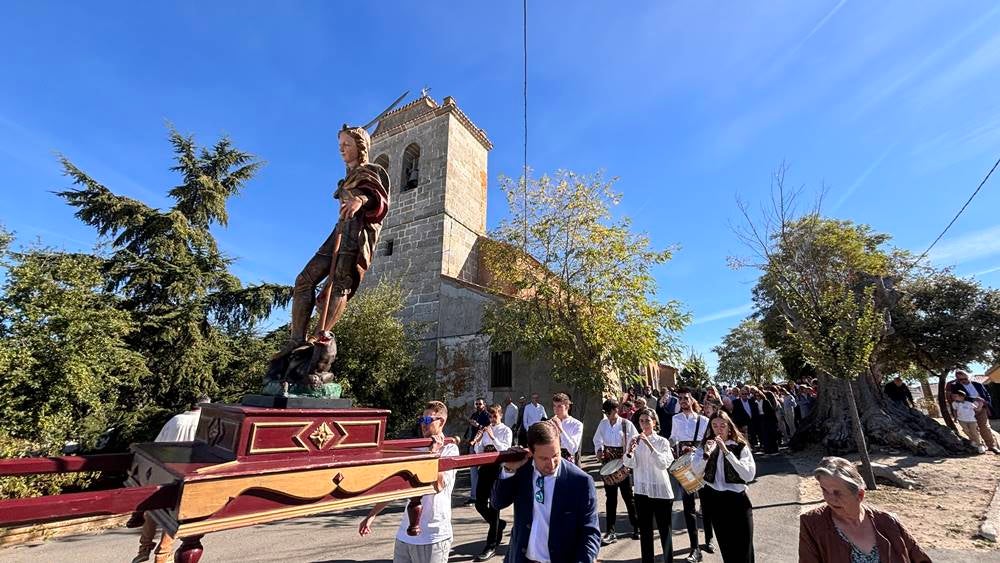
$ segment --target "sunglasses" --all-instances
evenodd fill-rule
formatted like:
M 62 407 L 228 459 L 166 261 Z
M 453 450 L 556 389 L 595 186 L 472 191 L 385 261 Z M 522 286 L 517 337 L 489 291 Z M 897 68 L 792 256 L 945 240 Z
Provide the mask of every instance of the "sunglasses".
M 535 484 L 538 490 L 536 491 L 534 496 L 535 500 L 539 503 L 544 504 L 544 479 L 542 475 L 536 478 Z
M 435 420 L 443 420 L 443 418 L 436 416 L 421 416 L 417 418 L 417 422 L 422 425 L 428 425 L 432 424 Z

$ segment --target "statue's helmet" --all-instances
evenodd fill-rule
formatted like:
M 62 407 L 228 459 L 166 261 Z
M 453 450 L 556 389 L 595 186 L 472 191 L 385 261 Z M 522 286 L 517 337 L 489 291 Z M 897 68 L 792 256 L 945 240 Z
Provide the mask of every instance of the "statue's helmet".
M 354 140 L 358 150 L 358 159 L 360 164 L 365 164 L 369 162 L 369 155 L 371 144 L 371 139 L 367 130 L 361 127 L 350 127 L 346 124 L 344 124 L 339 134 L 346 134 L 351 136 Z

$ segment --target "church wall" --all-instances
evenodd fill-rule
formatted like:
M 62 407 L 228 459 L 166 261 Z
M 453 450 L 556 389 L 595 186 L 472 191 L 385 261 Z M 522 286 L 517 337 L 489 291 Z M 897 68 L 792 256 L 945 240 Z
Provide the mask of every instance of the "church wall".
M 405 299 L 405 306 L 400 318 L 407 323 L 421 323 L 423 330 L 417 338 L 432 338 L 437 334 L 438 308 L 438 281 L 442 260 L 441 248 L 444 238 L 444 191 L 446 171 L 448 167 L 448 116 L 441 116 L 393 135 L 374 139 L 370 156 L 373 160 L 383 154 L 389 157 L 388 172 L 391 180 L 390 209 L 384 223 L 372 268 L 366 277 L 365 284 L 377 283 L 380 279 L 401 284 Z M 404 150 L 412 143 L 416 143 L 420 148 L 418 186 L 414 189 L 402 191 L 402 166 Z M 425 349 L 420 356 L 433 365 L 433 354 Z M 386 255 L 390 241 L 392 245 L 392 255 Z
M 545 405 L 547 413 L 551 415 L 551 396 L 557 392 L 567 392 L 574 398 L 573 414 L 585 422 L 583 446 L 585 452 L 591 452 L 593 432 L 601 418 L 600 403 L 604 397 L 587 395 L 553 382 L 550 377 L 550 365 L 545 358 L 530 359 L 514 350 L 512 354 L 512 385 L 508 388 L 491 388 L 491 350 L 488 336 L 481 334 L 483 310 L 495 297 L 445 277 L 441 282 L 439 336 L 437 340 L 437 355 L 436 372 L 441 396 L 449 406 L 449 434 L 462 434 L 467 426 L 464 422 L 474 409 L 473 404 L 476 398 L 483 397 L 489 402 L 503 405 L 508 395 L 516 401 L 521 395 L 529 399 L 532 392 L 539 393 L 541 403 Z

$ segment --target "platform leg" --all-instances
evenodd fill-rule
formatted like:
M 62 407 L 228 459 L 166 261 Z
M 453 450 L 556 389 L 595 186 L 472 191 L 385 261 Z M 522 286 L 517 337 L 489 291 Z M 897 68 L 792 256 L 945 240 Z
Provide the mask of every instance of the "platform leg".
M 183 538 L 181 546 L 175 554 L 175 563 L 198 563 L 203 553 L 203 547 L 200 541 L 202 535 Z

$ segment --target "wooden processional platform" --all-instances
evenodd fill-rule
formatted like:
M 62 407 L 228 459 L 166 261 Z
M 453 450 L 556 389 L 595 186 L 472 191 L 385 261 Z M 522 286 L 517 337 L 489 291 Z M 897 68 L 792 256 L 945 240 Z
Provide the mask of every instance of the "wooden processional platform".
M 175 485 L 178 491 L 173 506 L 147 512 L 166 532 L 185 541 L 182 550 L 196 551 L 189 560 L 178 554 L 178 561 L 197 561 L 201 553 L 200 537 L 208 533 L 432 493 L 439 469 L 439 455 L 413 448 L 414 440 L 384 441 L 388 410 L 353 408 L 334 409 L 314 408 L 266 408 L 238 405 L 204 404 L 195 443 L 145 443 L 132 445 L 133 457 L 127 480 L 128 486 Z

